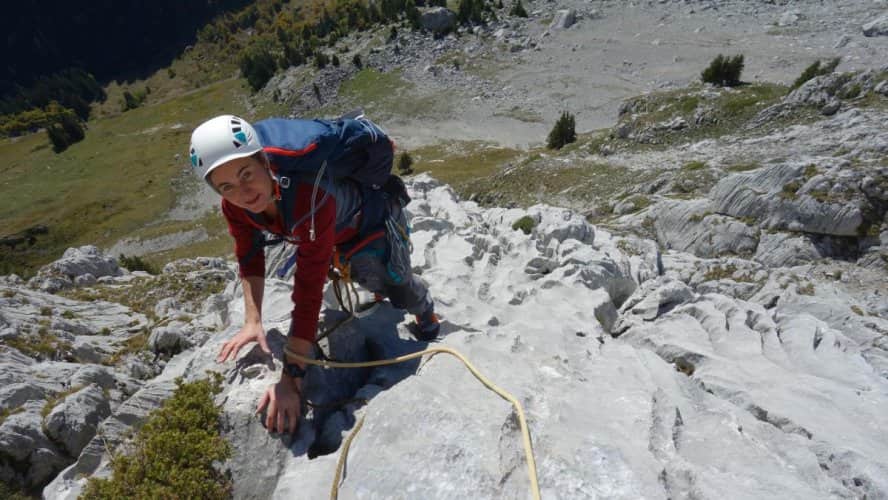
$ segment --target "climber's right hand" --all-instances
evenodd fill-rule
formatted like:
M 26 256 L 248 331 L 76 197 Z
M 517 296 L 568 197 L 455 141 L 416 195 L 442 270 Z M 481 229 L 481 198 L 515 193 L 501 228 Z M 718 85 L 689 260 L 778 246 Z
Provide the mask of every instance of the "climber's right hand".
M 272 354 L 268 346 L 264 329 L 260 323 L 251 323 L 244 324 L 244 326 L 230 340 L 225 343 L 216 359 L 217 363 L 222 363 L 231 360 L 235 360 L 241 348 L 246 345 L 255 341 L 259 343 L 261 349 L 268 354 Z

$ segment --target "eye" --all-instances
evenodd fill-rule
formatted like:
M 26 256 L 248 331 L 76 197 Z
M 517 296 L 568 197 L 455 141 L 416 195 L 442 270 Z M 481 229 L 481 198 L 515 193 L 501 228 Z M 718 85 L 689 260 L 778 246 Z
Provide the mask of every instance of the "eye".
M 230 184 L 225 184 L 219 188 L 220 193 L 227 193 L 231 192 L 232 188 L 232 185 Z
M 253 174 L 252 170 L 246 170 L 241 177 L 242 181 L 249 181 L 253 178 Z

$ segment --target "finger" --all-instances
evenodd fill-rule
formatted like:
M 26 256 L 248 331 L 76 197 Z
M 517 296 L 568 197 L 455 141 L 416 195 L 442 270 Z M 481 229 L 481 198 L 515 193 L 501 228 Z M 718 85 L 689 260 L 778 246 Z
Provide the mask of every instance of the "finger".
M 229 341 L 224 344 L 221 349 L 219 354 L 216 359 L 217 363 L 221 363 L 225 361 L 229 350 L 230 349 L 231 341 Z
M 258 339 L 259 344 L 261 348 L 266 354 L 270 354 L 272 352 L 271 351 L 268 345 L 266 337 L 264 335 L 260 335 Z
M 233 360 L 237 359 L 237 356 L 239 351 L 243 345 L 243 343 L 239 342 L 235 342 L 233 348 L 229 354 L 229 360 Z
M 262 412 L 265 407 L 268 403 L 270 399 L 268 392 L 266 392 L 261 399 L 256 412 L 258 414 Z
M 286 411 L 283 407 L 277 414 L 277 426 L 276 428 L 279 433 L 283 433 L 285 428 L 285 421 Z
M 269 432 L 273 432 L 274 430 L 273 423 L 274 425 L 274 419 L 276 416 L 277 410 L 276 406 L 276 402 L 272 399 L 270 402 L 267 412 L 266 419 L 266 427 Z

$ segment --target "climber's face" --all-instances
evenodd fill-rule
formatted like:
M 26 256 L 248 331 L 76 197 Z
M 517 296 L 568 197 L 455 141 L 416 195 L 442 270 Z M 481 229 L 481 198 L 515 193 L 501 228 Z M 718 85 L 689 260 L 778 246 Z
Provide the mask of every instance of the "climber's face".
M 231 160 L 213 170 L 210 175 L 210 180 L 212 184 L 224 199 L 237 206 L 257 214 L 271 210 L 274 205 L 274 186 L 272 178 L 265 165 L 264 159 L 260 154 L 247 157 Z

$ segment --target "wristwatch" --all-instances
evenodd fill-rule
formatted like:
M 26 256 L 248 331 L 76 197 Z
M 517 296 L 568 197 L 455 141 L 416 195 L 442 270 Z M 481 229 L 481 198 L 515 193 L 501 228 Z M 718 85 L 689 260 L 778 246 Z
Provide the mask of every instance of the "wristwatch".
M 285 359 L 283 366 L 283 373 L 287 375 L 292 378 L 303 378 L 306 374 L 306 370 L 301 367 L 296 363 L 288 363 Z

